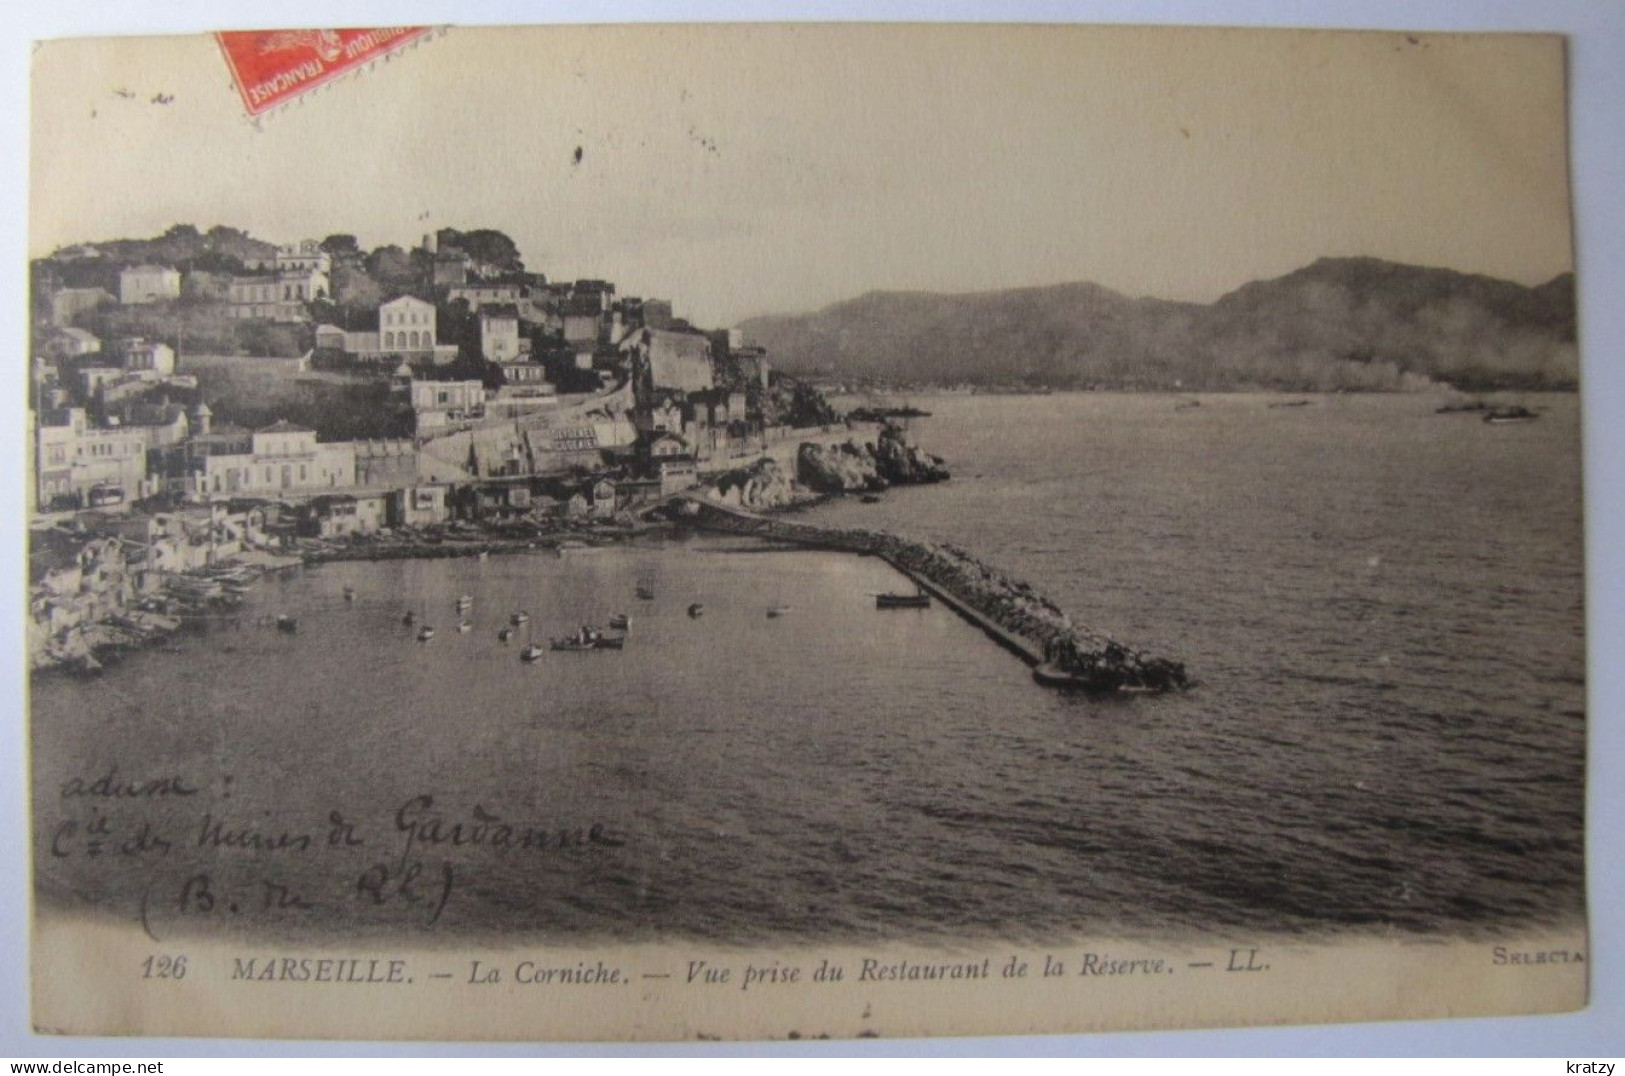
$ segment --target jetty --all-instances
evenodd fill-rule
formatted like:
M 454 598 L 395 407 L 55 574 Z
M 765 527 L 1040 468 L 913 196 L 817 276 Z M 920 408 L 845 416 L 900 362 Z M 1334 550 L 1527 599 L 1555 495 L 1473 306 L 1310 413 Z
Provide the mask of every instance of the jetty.
M 677 514 L 684 522 L 701 529 L 799 546 L 878 557 L 1004 648 L 1041 673 L 1041 682 L 1077 686 L 1100 691 L 1179 691 L 1191 686 L 1182 663 L 1133 649 L 1096 630 L 1075 625 L 1061 609 L 1029 585 L 1005 575 L 957 547 L 919 542 L 881 531 L 853 528 L 830 528 L 759 514 L 694 495 L 680 497 Z

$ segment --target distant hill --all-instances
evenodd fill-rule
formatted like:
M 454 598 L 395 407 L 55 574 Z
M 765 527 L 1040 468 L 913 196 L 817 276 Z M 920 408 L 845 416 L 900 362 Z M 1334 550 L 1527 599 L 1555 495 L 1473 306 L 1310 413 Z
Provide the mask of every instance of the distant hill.
M 1573 275 L 1565 274 L 1534 288 L 1486 277 L 1362 258 L 1327 259 L 1282 277 L 1248 284 L 1207 305 L 1128 297 L 1088 282 L 968 294 L 873 292 L 806 316 L 752 318 L 740 325 L 749 341 L 766 347 L 788 372 L 887 382 L 1128 388 L 1332 390 L 1398 390 L 1441 382 L 1472 391 L 1495 389 L 1574 389 L 1578 379 Z

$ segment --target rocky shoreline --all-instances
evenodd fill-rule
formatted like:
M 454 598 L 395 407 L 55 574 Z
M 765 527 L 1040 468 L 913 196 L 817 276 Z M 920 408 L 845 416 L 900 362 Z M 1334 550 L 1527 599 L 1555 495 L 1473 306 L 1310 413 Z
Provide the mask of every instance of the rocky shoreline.
M 771 456 L 717 476 L 701 489 L 616 520 L 531 520 L 488 524 L 459 523 L 342 540 L 301 539 L 277 565 L 315 567 L 327 562 L 476 557 L 562 548 L 567 542 L 589 546 L 609 545 L 683 526 L 881 557 L 918 581 L 928 582 L 1005 643 L 1046 672 L 1051 682 L 1102 690 L 1173 690 L 1190 686 L 1183 665 L 1130 648 L 1102 633 L 1076 624 L 1054 603 L 1025 582 L 1005 574 L 954 545 L 916 542 L 880 530 L 824 528 L 783 518 L 785 513 L 843 495 L 875 493 L 895 485 L 941 482 L 950 476 L 942 460 L 909 445 L 902 430 L 887 424 L 874 444 L 799 445 L 794 476 Z M 101 662 L 131 648 L 155 644 L 186 628 L 188 619 L 161 603 L 191 601 L 173 592 L 152 607 L 105 618 L 46 648 L 34 672 L 57 668 L 95 673 Z M 206 585 L 228 566 L 194 574 L 171 584 L 170 591 Z
M 906 434 L 897 426 L 886 424 L 880 428 L 877 441 L 872 444 L 853 441 L 828 447 L 804 442 L 797 453 L 797 479 L 810 490 L 821 493 L 880 492 L 895 485 L 932 483 L 949 480 L 950 474 L 943 460 L 908 444 Z
M 943 460 L 908 444 L 905 432 L 894 426 L 883 426 L 875 443 L 861 443 L 855 439 L 832 445 L 804 442 L 797 447 L 793 473 L 773 457 L 763 457 L 748 465 L 715 476 L 708 485 L 707 497 L 717 503 L 754 511 L 782 511 L 808 507 L 842 495 L 876 494 L 898 485 L 929 484 L 949 480 L 950 474 Z

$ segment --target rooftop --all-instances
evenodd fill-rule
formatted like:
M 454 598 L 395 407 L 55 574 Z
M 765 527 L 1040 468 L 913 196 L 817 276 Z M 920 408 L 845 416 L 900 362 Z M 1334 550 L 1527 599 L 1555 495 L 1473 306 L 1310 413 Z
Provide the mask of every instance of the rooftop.
M 271 425 L 255 430 L 256 434 L 307 433 L 315 433 L 312 429 L 295 424 L 285 419 L 280 419 Z

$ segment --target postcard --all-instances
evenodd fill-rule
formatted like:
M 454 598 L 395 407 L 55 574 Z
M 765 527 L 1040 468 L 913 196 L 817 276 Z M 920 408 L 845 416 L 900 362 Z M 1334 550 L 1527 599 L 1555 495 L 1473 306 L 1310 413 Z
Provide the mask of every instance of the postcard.
M 1255 1025 L 1561 1012 L 1586 1005 L 1586 692 L 1578 354 L 1562 38 L 1552 36 L 1045 26 L 757 25 L 334 28 L 41 42 L 32 63 L 27 497 L 33 1023 L 55 1034 L 498 1040 L 839 1039 Z

